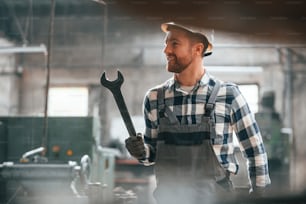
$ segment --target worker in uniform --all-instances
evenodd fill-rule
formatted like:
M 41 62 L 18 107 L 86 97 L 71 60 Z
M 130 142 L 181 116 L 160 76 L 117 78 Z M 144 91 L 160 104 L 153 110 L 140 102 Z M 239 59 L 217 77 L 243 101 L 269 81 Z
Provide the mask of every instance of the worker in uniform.
M 251 187 L 250 191 L 255 195 L 261 194 L 270 183 L 268 169 L 267 156 L 257 124 L 245 99 L 235 84 L 222 82 L 209 74 L 203 64 L 204 57 L 212 54 L 212 45 L 203 33 L 182 25 L 172 22 L 161 24 L 161 29 L 166 33 L 164 50 L 167 60 L 167 71 L 173 73 L 173 77 L 165 82 L 150 89 L 145 96 L 144 103 L 144 116 L 146 128 L 144 134 L 139 134 L 135 137 L 129 137 L 125 142 L 129 153 L 145 165 L 155 165 L 156 187 L 154 194 L 158 204 L 173 203 L 181 204 L 210 203 L 218 202 L 226 196 L 231 195 L 234 189 L 230 178 L 230 174 L 238 174 L 238 163 L 234 155 L 233 133 L 236 133 L 243 154 L 248 162 L 248 170 Z

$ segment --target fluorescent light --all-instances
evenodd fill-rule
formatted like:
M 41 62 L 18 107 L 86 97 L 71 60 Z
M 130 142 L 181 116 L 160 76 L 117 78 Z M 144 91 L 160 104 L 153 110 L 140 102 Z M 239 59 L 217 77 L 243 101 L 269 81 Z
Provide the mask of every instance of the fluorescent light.
M 259 73 L 263 72 L 263 68 L 260 66 L 206 66 L 207 70 L 211 72 L 226 73 L 247 73 L 245 74 L 252 73 Z
M 91 0 L 100 4 L 106 5 L 106 2 L 102 0 Z

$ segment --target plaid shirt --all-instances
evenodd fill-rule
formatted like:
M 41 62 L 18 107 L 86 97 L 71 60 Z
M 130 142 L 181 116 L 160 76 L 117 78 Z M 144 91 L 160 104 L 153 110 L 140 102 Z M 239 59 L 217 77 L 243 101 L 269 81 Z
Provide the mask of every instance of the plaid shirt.
M 227 83 L 221 83 L 221 87 L 217 96 L 215 108 L 216 134 L 216 138 L 212 140 L 214 151 L 221 165 L 227 170 L 236 174 L 238 171 L 238 163 L 234 155 L 234 145 L 233 140 L 234 132 L 236 133 L 242 153 L 248 161 L 248 169 L 250 181 L 253 187 L 264 187 L 270 183 L 268 171 L 267 157 L 260 132 L 256 122 L 254 116 L 251 112 L 245 99 L 235 84 Z M 195 87 L 189 93 L 181 89 L 180 85 L 172 78 L 168 80 L 164 83 L 148 91 L 144 101 L 144 113 L 146 128 L 144 136 L 145 143 L 150 145 L 155 151 L 157 139 L 159 122 L 157 112 L 157 89 L 162 86 L 166 87 L 165 98 L 169 107 L 176 115 L 181 124 L 194 124 L 201 123 L 201 117 L 205 111 L 204 106 L 207 101 L 216 79 L 207 74 L 205 74 Z M 147 146 L 147 159 L 140 161 L 146 165 L 150 165 L 154 164 L 155 154 Z

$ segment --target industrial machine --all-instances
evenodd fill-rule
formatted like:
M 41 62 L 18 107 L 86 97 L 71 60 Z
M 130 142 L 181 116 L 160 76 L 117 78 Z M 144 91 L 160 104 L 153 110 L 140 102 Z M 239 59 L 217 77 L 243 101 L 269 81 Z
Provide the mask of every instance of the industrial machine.
M 113 199 L 112 191 L 114 187 L 114 170 L 115 156 L 119 154 L 116 149 L 102 147 L 96 142 L 99 135 L 99 127 L 96 126 L 97 123 L 93 117 L 50 117 L 48 125 L 48 142 L 46 147 L 40 147 L 41 137 L 43 129 L 43 117 L 0 117 L 0 203 L 6 204 L 34 204 L 69 203 L 78 204 L 111 203 Z

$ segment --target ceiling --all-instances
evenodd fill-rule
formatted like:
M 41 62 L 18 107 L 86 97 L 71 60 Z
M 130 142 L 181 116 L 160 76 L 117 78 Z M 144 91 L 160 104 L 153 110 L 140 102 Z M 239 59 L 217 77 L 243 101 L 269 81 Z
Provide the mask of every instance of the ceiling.
M 306 44 L 306 2 L 302 0 L 249 0 L 245 1 L 239 0 L 54 0 L 56 3 L 56 15 L 66 14 L 70 12 L 77 16 L 82 14 L 91 15 L 102 15 L 107 7 L 110 22 L 113 16 L 125 16 L 142 21 L 146 23 L 161 23 L 167 21 L 172 21 L 205 28 L 248 35 L 271 42 L 283 43 Z M 50 0 L 5 0 L 0 2 L 0 15 L 3 20 L 14 11 L 17 16 L 26 15 L 30 12 L 34 15 L 50 15 Z M 123 25 L 126 22 L 122 21 Z
M 129 15 L 137 16 L 142 19 L 162 21 L 175 21 L 195 26 L 244 34 L 251 34 L 261 38 L 266 38 L 272 41 L 280 41 L 288 43 L 302 43 L 306 42 L 306 2 L 302 0 L 247 0 L 249 1 L 235 0 L 214 1 L 208 0 L 157 0 L 133 0 L 135 1 L 120 0 L 114 1 L 108 0 L 109 5 L 116 2 L 117 6 L 129 13 Z

